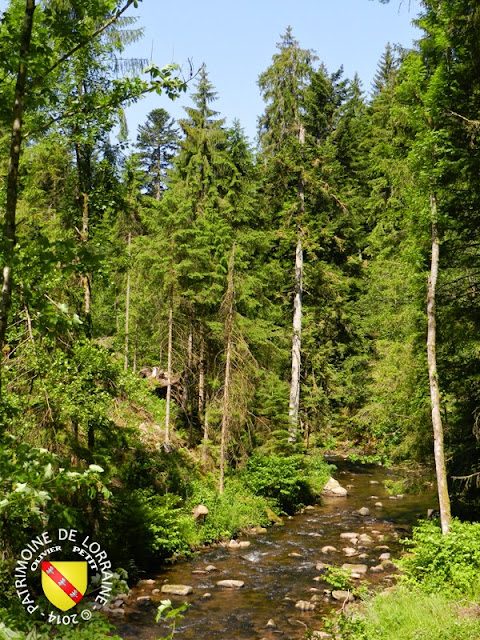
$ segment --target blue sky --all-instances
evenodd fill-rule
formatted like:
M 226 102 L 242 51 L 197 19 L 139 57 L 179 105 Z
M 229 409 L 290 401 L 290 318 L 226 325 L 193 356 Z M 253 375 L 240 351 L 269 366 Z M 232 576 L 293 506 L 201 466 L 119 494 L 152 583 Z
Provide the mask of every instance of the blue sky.
M 319 59 L 331 73 L 343 65 L 345 77 L 352 78 L 357 72 L 368 94 L 378 61 L 388 42 L 409 47 L 421 34 L 411 23 L 420 11 L 418 0 L 393 0 L 386 6 L 375 0 L 245 0 L 233 3 L 226 0 L 143 0 L 137 9 L 129 14 L 138 16 L 137 26 L 145 28 L 144 38 L 128 49 L 125 55 L 150 59 L 161 66 L 174 61 L 188 69 L 188 60 L 192 61 L 195 69 L 205 62 L 211 80 L 217 90 L 219 99 L 214 106 L 229 123 L 238 118 L 250 139 L 255 140 L 257 117 L 264 111 L 257 85 L 258 76 L 270 65 L 277 43 L 288 25 L 292 26 L 294 35 L 302 48 L 315 50 Z M 149 96 L 126 111 L 131 139 L 135 139 L 138 125 L 144 123 L 150 110 L 161 106 L 176 118 L 184 117 L 183 106 L 191 104 L 188 95 L 183 95 L 174 102 L 165 97 Z

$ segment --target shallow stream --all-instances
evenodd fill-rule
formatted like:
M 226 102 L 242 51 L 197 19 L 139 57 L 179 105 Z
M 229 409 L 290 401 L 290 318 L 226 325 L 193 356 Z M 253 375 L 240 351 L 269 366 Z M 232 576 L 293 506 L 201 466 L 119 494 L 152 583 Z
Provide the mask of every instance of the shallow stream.
M 323 503 L 284 521 L 284 526 L 272 526 L 266 534 L 238 538 L 251 542 L 247 549 L 232 549 L 219 546 L 199 553 L 194 558 L 165 568 L 148 578 L 154 578 L 153 584 L 134 588 L 124 608 L 125 615 L 116 622 L 119 635 L 126 640 L 154 640 L 166 634 L 167 628 L 154 622 L 157 607 L 161 600 L 170 598 L 175 607 L 187 600 L 191 605 L 178 625 L 175 639 L 180 640 L 270 640 L 277 638 L 292 640 L 304 638 L 306 629 L 323 629 L 322 618 L 343 604 L 323 595 L 325 590 L 333 588 L 322 580 L 322 572 L 315 569 L 318 562 L 339 566 L 344 563 L 368 565 L 366 578 L 371 587 L 384 588 L 394 583 L 395 569 L 372 574 L 371 568 L 379 565 L 381 553 L 390 552 L 393 559 L 401 554 L 402 546 L 399 540 L 410 532 L 411 527 L 431 507 L 436 508 L 437 503 L 433 490 L 428 489 L 420 494 L 390 497 L 385 488 L 385 480 L 397 478 L 395 473 L 382 467 L 353 467 L 342 461 L 334 460 L 338 470 L 333 474 L 349 492 L 347 498 L 324 498 Z M 372 543 L 358 544 L 356 556 L 346 557 L 344 548 L 352 546 L 339 535 L 346 532 L 365 533 L 372 538 Z M 164 583 L 193 586 L 193 593 L 187 597 L 167 596 L 158 591 Z M 228 579 L 244 581 L 243 589 L 218 588 L 217 581 Z M 299 600 L 308 601 L 316 595 L 315 610 L 303 612 L 295 606 Z M 370 514 L 363 517 L 357 512 L 363 507 L 368 507 Z M 321 552 L 326 545 L 335 547 L 337 551 Z M 213 565 L 216 570 L 205 572 L 207 565 Z M 275 627 L 267 627 L 268 621 L 273 621 Z M 375 507 L 375 502 L 381 502 L 383 507 Z

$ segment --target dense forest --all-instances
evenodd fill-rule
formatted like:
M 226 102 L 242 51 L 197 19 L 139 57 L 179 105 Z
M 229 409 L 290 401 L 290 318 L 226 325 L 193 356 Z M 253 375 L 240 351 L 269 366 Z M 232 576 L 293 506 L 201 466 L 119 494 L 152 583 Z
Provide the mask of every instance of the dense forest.
M 323 452 L 342 452 L 370 462 L 416 462 L 437 470 L 443 533 L 450 529 L 450 495 L 454 515 L 473 517 L 479 499 L 480 407 L 480 252 L 476 232 L 480 208 L 480 8 L 475 0 L 422 0 L 421 40 L 412 51 L 387 44 L 370 92 L 338 70 L 329 70 L 286 29 L 258 83 L 265 110 L 259 115 L 258 144 L 254 149 L 237 120 L 230 128 L 215 110 L 216 91 L 204 65 L 184 78 L 179 69 L 123 57 L 126 46 L 142 36 L 135 24 L 135 0 L 10 0 L 0 21 L 0 201 L 2 282 L 0 304 L 0 452 L 1 620 L 21 635 L 37 624 L 38 637 L 49 637 L 40 621 L 26 614 L 14 590 L 12 568 L 29 539 L 45 530 L 69 526 L 95 536 L 133 581 L 153 562 L 235 534 L 242 527 L 267 524 L 278 512 L 291 513 L 317 496 L 329 475 Z M 164 96 L 129 143 L 124 108 L 152 91 Z M 185 117 L 177 122 L 169 116 L 167 96 L 185 103 Z M 190 512 L 200 503 L 216 516 L 198 524 Z M 102 637 L 103 621 L 85 628 L 85 638 Z

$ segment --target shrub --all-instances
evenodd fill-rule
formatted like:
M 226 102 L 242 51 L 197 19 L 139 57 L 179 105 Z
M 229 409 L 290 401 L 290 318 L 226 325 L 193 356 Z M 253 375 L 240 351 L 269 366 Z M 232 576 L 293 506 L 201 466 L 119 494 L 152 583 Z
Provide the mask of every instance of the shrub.
M 245 483 L 255 495 L 260 495 L 272 500 L 274 504 L 287 513 L 294 513 L 298 506 L 313 501 L 314 496 L 311 488 L 307 481 L 304 456 L 298 455 L 286 457 L 278 455 L 262 456 L 254 455 L 249 460 L 243 478 Z
M 401 566 L 405 573 L 402 577 L 403 582 L 429 592 L 439 591 L 447 588 L 461 591 L 465 593 L 471 592 L 479 583 L 480 559 L 480 523 L 468 523 L 453 519 L 450 534 L 442 535 L 438 522 L 426 521 L 414 528 L 411 541 L 406 539 L 405 543 L 412 553 L 401 560 Z

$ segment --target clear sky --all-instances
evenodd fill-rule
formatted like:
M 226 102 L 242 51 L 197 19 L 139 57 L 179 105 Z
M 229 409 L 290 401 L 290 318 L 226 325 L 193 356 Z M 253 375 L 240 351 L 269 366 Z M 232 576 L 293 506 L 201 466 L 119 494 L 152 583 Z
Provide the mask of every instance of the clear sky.
M 252 141 L 256 135 L 257 117 L 264 111 L 257 85 L 258 77 L 269 65 L 281 35 L 289 24 L 301 47 L 314 50 L 330 72 L 336 71 L 343 64 L 345 77 L 351 78 L 358 72 L 365 91 L 369 92 L 378 62 L 388 42 L 409 47 L 421 33 L 411 22 L 419 14 L 419 0 L 391 0 L 390 4 L 384 5 L 375 0 L 244 0 L 235 2 L 224 0 L 143 0 L 137 9 L 128 14 L 138 16 L 137 26 L 145 29 L 143 39 L 128 49 L 125 56 L 152 59 L 159 67 L 174 61 L 188 69 L 188 60 L 192 61 L 195 69 L 205 62 L 211 80 L 219 95 L 214 107 L 230 123 L 237 117 Z M 163 96 L 149 96 L 126 111 L 131 139 L 136 139 L 138 125 L 144 123 L 150 110 L 161 106 L 176 118 L 184 117 L 183 106 L 191 104 L 188 95 L 184 94 L 174 102 Z

